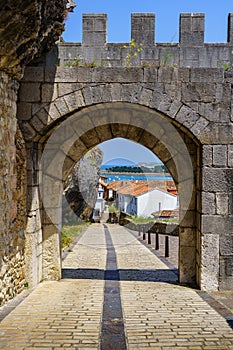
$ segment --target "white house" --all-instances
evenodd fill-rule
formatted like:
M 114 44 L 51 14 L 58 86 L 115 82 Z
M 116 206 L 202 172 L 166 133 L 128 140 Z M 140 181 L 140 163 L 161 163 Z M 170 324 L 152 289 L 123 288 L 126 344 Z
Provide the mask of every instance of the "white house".
M 118 198 L 117 203 L 120 210 L 131 215 L 135 215 L 145 217 L 152 217 L 152 212 L 160 212 L 163 210 L 173 210 L 179 207 L 178 196 L 158 188 L 150 188 L 151 185 L 133 182 L 131 184 L 124 187 L 118 190 Z
M 104 210 L 105 205 L 104 196 L 105 189 L 104 188 L 104 183 L 103 183 L 100 178 L 98 186 L 98 192 L 96 201 L 93 212 L 93 217 L 101 217 L 102 214 Z

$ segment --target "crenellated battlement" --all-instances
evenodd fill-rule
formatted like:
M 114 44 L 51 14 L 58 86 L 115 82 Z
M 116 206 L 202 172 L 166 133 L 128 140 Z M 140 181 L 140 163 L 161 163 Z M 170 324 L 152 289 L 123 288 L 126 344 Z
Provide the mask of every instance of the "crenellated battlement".
M 224 65 L 232 65 L 233 57 L 233 12 L 228 15 L 227 43 L 204 43 L 205 23 L 205 15 L 202 13 L 189 13 L 180 15 L 179 36 L 179 43 L 156 43 L 155 36 L 156 38 L 155 14 L 151 13 L 133 13 L 131 16 L 131 39 L 135 40 L 136 44 L 142 46 L 142 51 L 130 59 L 130 65 L 134 66 L 149 65 L 163 66 L 167 65 L 181 67 L 208 67 L 215 68 L 224 67 Z M 78 57 L 78 64 L 91 64 L 96 65 L 101 64 L 107 67 L 118 67 L 126 65 L 126 58 L 130 50 L 130 43 L 108 43 L 107 38 L 107 14 L 84 14 L 82 21 L 83 28 L 82 37 L 82 43 L 58 43 L 59 61 L 61 66 L 69 64 Z

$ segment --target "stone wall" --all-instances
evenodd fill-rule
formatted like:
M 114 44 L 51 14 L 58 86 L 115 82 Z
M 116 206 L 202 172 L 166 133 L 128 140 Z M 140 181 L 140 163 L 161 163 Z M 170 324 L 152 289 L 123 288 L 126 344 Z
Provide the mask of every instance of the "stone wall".
M 4 73 L 0 73 L 0 108 L 1 112 L 0 117 L 0 151 L 1 155 L 0 162 L 0 305 L 13 297 L 22 290 L 24 286 L 25 270 L 25 254 L 24 256 L 25 240 L 24 232 L 26 221 L 26 175 L 25 152 L 25 144 L 20 131 L 17 126 L 16 115 L 16 104 L 18 87 L 18 83 L 11 80 L 8 75 Z
M 203 289 L 233 289 L 232 262 L 233 255 L 232 222 L 232 149 L 233 130 L 232 115 L 232 69 L 226 70 L 219 68 L 182 68 L 161 66 L 153 67 L 28 67 L 21 85 L 18 116 L 25 138 L 29 142 L 42 140 L 67 119 L 67 125 L 61 138 L 70 142 L 67 158 L 75 160 L 78 149 L 71 144 L 77 142 L 80 156 L 92 147 L 114 137 L 124 137 L 136 141 L 152 150 L 164 162 L 176 181 L 177 177 L 176 162 L 181 161 L 182 174 L 186 174 L 186 169 L 182 157 L 168 152 L 169 141 L 174 142 L 173 149 L 177 148 L 173 136 L 166 139 L 166 133 L 159 135 L 157 140 L 150 135 L 159 118 L 157 130 L 161 130 L 159 126 L 167 119 L 174 126 L 186 144 L 192 163 L 194 179 L 194 194 L 180 228 L 180 275 L 183 282 L 196 277 L 199 286 Z M 186 189 L 181 184 L 177 183 L 179 194 Z M 196 273 L 193 272 L 193 265 L 196 269 Z M 146 119 L 149 112 L 150 118 Z
M 64 27 L 64 19 L 66 15 L 75 5 L 72 0 L 38 0 L 26 1 L 22 0 L 16 1 L 7 0 L 1 5 L 0 28 L 0 133 L 0 251 L 0 306 L 12 298 L 22 290 L 26 281 L 25 276 L 29 264 L 33 267 L 33 261 L 25 258 L 30 250 L 31 242 L 26 239 L 25 231 L 28 220 L 27 204 L 30 209 L 30 203 L 26 203 L 27 192 L 26 187 L 26 153 L 30 164 L 30 152 L 25 151 L 25 143 L 17 122 L 17 107 L 16 103 L 18 96 L 19 81 L 22 77 L 26 65 L 33 59 L 52 47 L 61 34 Z

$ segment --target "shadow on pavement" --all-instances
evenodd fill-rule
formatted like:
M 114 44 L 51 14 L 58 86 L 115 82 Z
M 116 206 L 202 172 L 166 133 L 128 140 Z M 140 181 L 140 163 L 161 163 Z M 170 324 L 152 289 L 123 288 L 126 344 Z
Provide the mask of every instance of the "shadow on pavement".
M 178 270 L 175 269 L 171 270 L 166 269 L 150 270 L 143 270 L 129 269 L 131 270 L 123 269 L 119 269 L 120 281 L 129 281 L 160 282 L 164 282 L 168 283 L 177 284 L 178 282 Z M 64 268 L 62 271 L 62 279 L 83 279 L 106 280 L 118 280 L 118 274 L 116 274 L 116 270 L 107 270 L 107 271 L 99 269 L 80 269 Z
M 233 329 L 233 318 L 231 319 L 226 319 L 227 322 L 229 326 Z

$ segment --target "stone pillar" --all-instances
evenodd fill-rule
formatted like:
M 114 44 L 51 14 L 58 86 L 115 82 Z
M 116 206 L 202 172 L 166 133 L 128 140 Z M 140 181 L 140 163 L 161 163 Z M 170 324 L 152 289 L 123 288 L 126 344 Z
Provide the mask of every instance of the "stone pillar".
M 202 242 L 201 249 L 201 288 L 209 290 L 223 289 L 225 290 L 233 288 L 233 223 L 232 207 L 233 189 L 233 182 L 232 155 L 233 145 L 218 145 L 211 145 L 203 146 L 203 168 L 202 172 L 203 190 L 202 195 L 201 238 Z
M 97 46 L 103 46 L 106 44 L 107 40 L 107 15 L 105 14 L 83 14 L 83 24 L 82 41 L 83 45 L 96 47 Z
M 62 172 L 64 163 L 65 155 L 59 148 L 59 135 L 53 139 L 54 142 L 48 141 L 44 150 L 43 151 L 43 156 L 41 162 L 41 175 L 40 190 L 43 207 L 43 280 L 59 280 L 61 277 L 61 239 L 62 217 L 62 195 L 63 191 Z M 66 129 L 62 128 L 63 132 Z
M 178 186 L 178 190 L 180 201 L 180 215 L 181 221 L 179 227 L 179 282 L 187 284 L 194 286 L 196 283 L 196 246 L 197 242 L 196 231 L 196 197 L 195 193 L 196 189 L 195 183 L 193 189 L 193 195 L 189 205 L 188 210 L 183 211 L 184 206 L 185 208 L 186 202 L 185 193 L 185 189 L 187 190 L 185 183 L 180 183 Z
M 233 13 L 229 13 L 228 18 L 228 40 L 227 40 L 229 44 L 233 45 Z
M 189 13 L 191 14 L 181 14 L 180 17 L 180 46 L 193 47 L 202 47 L 204 44 L 204 14 L 198 13 L 194 13 L 196 14 Z
M 27 144 L 27 215 L 26 238 L 26 245 L 25 249 L 26 257 L 26 280 L 30 287 L 36 286 L 42 279 L 42 220 L 41 213 L 42 205 L 40 200 L 39 183 L 39 171 L 38 167 L 39 155 L 38 144 L 33 142 Z
M 100 63 L 106 58 L 106 54 L 105 50 L 107 41 L 107 14 L 83 14 L 83 24 L 82 41 L 82 45 L 80 54 L 79 54 L 86 63 Z
M 49 175 L 44 174 L 43 179 L 42 191 L 43 203 L 43 280 L 59 280 L 61 277 L 61 240 L 62 218 L 62 191 L 63 189 L 62 182 L 58 179 Z
M 155 14 L 151 13 L 145 14 L 137 13 L 133 13 L 131 16 L 131 39 L 135 40 L 137 44 L 142 44 L 142 47 L 154 46 L 155 42 Z

